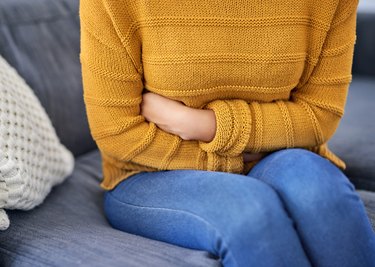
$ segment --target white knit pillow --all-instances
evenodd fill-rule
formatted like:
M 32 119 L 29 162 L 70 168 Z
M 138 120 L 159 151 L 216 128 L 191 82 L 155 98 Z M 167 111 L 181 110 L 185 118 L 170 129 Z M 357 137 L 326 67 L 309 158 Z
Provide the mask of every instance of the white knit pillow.
M 74 164 L 74 156 L 60 142 L 49 118 L 39 100 L 25 82 L 9 64 L 0 56 L 0 231 L 9 228 L 9 219 L 4 209 L 16 209 L 29 210 L 42 203 L 54 185 L 60 184 L 72 172 Z

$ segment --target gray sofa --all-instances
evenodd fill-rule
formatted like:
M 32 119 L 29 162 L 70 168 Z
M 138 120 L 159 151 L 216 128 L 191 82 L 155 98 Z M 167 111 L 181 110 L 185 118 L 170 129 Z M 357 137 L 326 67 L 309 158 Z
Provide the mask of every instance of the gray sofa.
M 0 233 L 0 266 L 173 266 L 220 266 L 220 261 L 208 252 L 189 249 L 126 233 L 112 228 L 104 217 L 102 201 L 103 191 L 99 186 L 101 178 L 101 161 L 99 152 L 90 135 L 83 102 L 79 56 L 79 33 L 78 0 L 0 0 L 0 53 L 21 75 L 34 90 L 50 117 L 61 141 L 74 153 L 76 160 L 74 172 L 63 184 L 55 187 L 41 205 L 30 211 L 8 211 L 11 222 L 10 229 Z M 375 121 L 371 115 L 375 113 L 375 75 L 374 61 L 369 63 L 367 59 L 374 59 L 374 51 L 370 48 L 375 40 L 375 32 L 363 25 L 374 22 L 375 13 L 370 13 L 366 10 L 358 15 L 358 38 L 353 69 L 355 71 L 349 94 L 346 112 L 337 132 L 330 142 L 332 150 L 345 160 L 348 166 L 346 172 L 358 191 L 375 228 L 375 141 L 373 137 L 375 133 Z

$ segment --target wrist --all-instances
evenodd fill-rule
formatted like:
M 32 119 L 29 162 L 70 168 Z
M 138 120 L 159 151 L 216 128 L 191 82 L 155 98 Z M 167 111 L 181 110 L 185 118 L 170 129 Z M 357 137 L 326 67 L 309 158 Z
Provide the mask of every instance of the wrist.
M 197 140 L 206 142 L 210 142 L 214 139 L 216 132 L 216 118 L 215 113 L 213 110 L 209 109 L 205 109 L 201 110 L 198 110 L 200 114 L 198 115 L 200 115 L 197 119 L 197 123 L 195 124 L 199 127 L 196 130 L 197 135 L 195 139 L 193 140 Z

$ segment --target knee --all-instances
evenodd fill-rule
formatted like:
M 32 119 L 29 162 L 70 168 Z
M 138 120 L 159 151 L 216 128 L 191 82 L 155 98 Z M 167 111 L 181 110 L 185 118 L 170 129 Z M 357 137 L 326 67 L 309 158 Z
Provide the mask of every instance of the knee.
M 327 203 L 336 204 L 340 203 L 342 199 L 349 191 L 353 192 L 355 189 L 353 185 L 343 173 L 334 165 L 326 159 L 313 152 L 303 149 L 295 148 L 297 149 L 286 149 L 275 152 L 268 157 L 264 159 L 263 166 L 259 166 L 255 173 L 255 177 L 267 183 L 280 193 L 283 198 L 303 206 L 307 209 L 311 209 L 317 207 L 324 207 Z
M 231 200 L 227 199 L 225 201 L 231 202 L 228 209 L 222 212 L 221 228 L 231 232 L 230 234 L 238 238 L 241 236 L 249 236 L 250 234 L 259 233 L 268 229 L 271 223 L 278 223 L 280 220 L 279 216 L 283 216 L 284 209 L 281 201 L 275 190 L 268 185 L 258 180 L 248 177 L 248 183 L 243 186 Z
M 293 148 L 291 149 L 285 149 L 274 152 L 269 155 L 263 159 L 257 164 L 253 168 L 249 175 L 251 174 L 264 175 L 265 172 L 269 173 L 289 170 L 298 171 L 296 170 L 307 171 L 317 171 L 326 165 L 330 163 L 328 160 L 315 153 L 305 149 L 297 148 Z

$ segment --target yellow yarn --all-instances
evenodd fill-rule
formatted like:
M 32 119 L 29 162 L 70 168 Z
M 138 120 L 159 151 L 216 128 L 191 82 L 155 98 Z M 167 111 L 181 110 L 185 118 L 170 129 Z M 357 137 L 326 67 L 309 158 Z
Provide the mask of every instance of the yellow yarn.
M 312 151 L 330 160 L 343 170 L 346 164 L 328 148 L 327 143 L 334 133 L 343 115 L 351 76 L 352 61 L 356 35 L 356 9 L 359 1 L 335 0 L 310 1 L 292 0 L 251 1 L 193 0 L 186 1 L 118 0 L 80 0 L 81 35 L 81 60 L 85 102 L 91 132 L 101 152 L 103 164 L 103 180 L 100 187 L 110 190 L 124 179 L 138 172 L 183 169 L 210 170 L 246 174 L 256 162 L 243 164 L 242 152 L 270 152 L 284 148 L 301 147 Z M 181 102 L 190 107 L 214 110 L 217 121 L 217 132 L 212 142 L 186 140 L 162 130 L 139 114 L 143 91 L 147 90 Z

